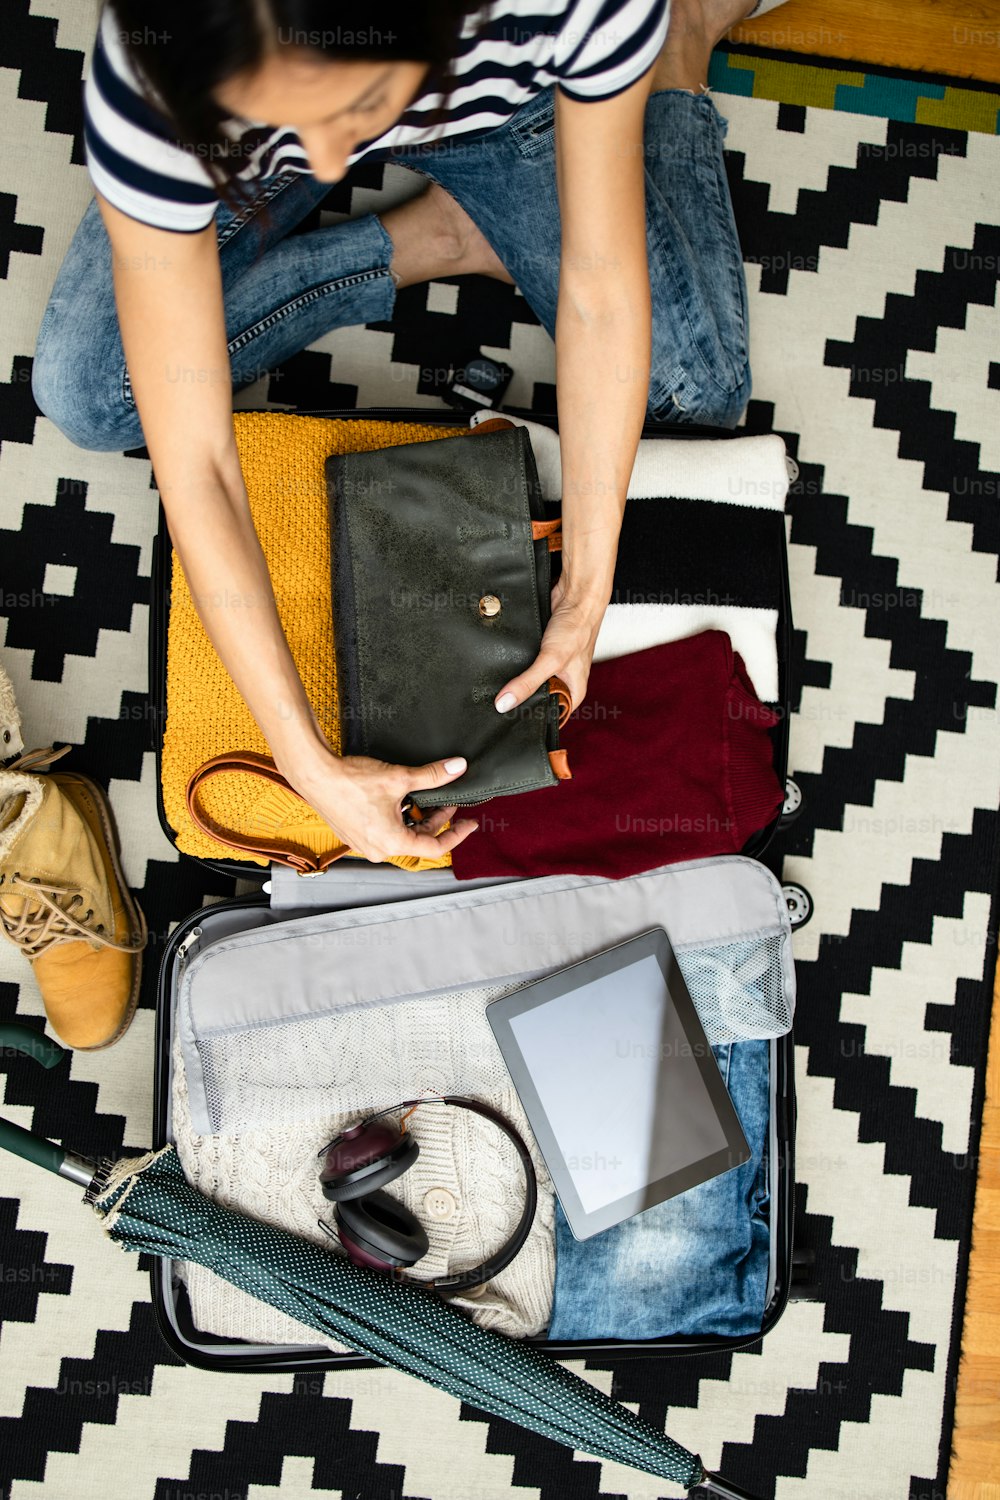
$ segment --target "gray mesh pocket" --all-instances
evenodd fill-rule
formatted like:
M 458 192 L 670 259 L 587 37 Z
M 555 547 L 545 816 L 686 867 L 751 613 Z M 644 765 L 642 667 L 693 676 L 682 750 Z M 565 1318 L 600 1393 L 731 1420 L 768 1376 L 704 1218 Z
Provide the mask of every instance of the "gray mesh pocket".
M 690 948 L 677 952 L 677 960 L 709 1041 L 714 1045 L 736 1040 L 764 1039 L 785 1034 L 791 1027 L 793 998 L 785 981 L 782 957 L 786 936 L 781 933 L 759 938 L 749 938 L 714 946 Z

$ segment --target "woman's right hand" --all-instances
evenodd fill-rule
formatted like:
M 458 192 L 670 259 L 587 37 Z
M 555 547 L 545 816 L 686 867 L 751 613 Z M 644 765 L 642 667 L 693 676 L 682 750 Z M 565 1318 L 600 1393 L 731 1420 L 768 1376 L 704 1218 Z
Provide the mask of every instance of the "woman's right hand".
M 413 791 L 445 785 L 460 778 L 468 766 L 463 758 L 455 757 L 417 767 L 401 766 L 363 756 L 339 757 L 325 747 L 313 752 L 305 765 L 279 766 L 282 775 L 339 836 L 352 852 L 376 864 L 395 856 L 413 856 L 436 861 L 459 844 L 479 826 L 473 818 L 461 818 L 446 833 L 441 831 L 457 811 L 454 806 L 437 809 L 415 828 L 404 824 L 402 804 Z

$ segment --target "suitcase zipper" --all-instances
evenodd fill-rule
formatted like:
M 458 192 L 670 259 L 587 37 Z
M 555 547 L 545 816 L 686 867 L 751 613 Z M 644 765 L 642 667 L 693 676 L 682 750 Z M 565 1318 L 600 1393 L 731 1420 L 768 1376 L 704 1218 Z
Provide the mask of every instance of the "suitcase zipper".
M 178 946 L 175 957 L 179 968 L 183 969 L 188 959 L 189 951 L 198 941 L 202 935 L 202 930 L 201 926 L 195 926 L 187 935 Z

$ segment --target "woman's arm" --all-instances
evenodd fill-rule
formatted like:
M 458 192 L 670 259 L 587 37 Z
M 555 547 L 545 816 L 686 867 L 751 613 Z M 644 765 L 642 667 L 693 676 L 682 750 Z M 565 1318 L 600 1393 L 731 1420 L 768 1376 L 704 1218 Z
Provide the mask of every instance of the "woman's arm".
M 250 709 L 284 775 L 355 851 L 377 861 L 399 853 L 438 858 L 473 830 L 468 820 L 435 838 L 446 817 L 438 813 L 417 831 L 403 826 L 399 805 L 408 791 L 454 780 L 465 768 L 446 774 L 440 761 L 421 768 L 398 767 L 360 757 L 341 760 L 332 754 L 312 712 L 281 627 L 266 562 L 253 525 L 233 430 L 230 364 L 226 339 L 221 276 L 214 225 L 193 235 L 159 230 L 132 220 L 99 197 L 99 207 L 111 242 L 116 303 L 129 376 L 171 535 L 201 620 L 223 663 Z
M 563 492 L 563 549 L 561 578 L 554 595 L 554 611 L 535 664 L 500 690 L 496 703 L 513 694 L 505 710 L 526 699 L 553 674 L 564 677 L 576 707 L 584 697 L 596 638 L 611 594 L 624 503 L 648 403 L 652 315 L 646 247 L 643 120 L 653 77 L 652 68 L 635 83 L 607 101 L 581 102 L 555 91 L 555 148 L 562 240 L 556 326 L 556 365 Z

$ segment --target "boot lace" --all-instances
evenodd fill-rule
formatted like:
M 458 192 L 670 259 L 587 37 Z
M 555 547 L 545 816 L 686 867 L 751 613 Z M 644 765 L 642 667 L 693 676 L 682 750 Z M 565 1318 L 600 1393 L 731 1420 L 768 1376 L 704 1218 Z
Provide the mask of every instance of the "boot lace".
M 0 902 L 0 925 L 8 938 L 20 948 L 26 958 L 35 959 L 49 947 L 62 942 L 82 940 L 122 952 L 135 953 L 144 949 L 147 939 L 147 926 L 142 911 L 138 907 L 139 932 L 123 940 L 117 940 L 106 932 L 103 924 L 86 925 L 94 916 L 91 908 L 80 916 L 77 909 L 83 907 L 84 898 L 80 891 L 70 885 L 22 878 L 16 870 L 5 883 L 7 891 L 22 896 L 21 911 L 16 915 L 6 912 Z M 4 770 L 32 770 L 58 759 L 69 752 L 71 745 L 58 750 L 51 748 L 27 752 L 5 766 Z
M 51 746 L 45 749 L 26 751 L 16 758 L 8 761 L 3 762 L 3 770 L 8 771 L 33 771 L 50 764 L 68 754 L 72 747 L 68 744 L 59 749 Z

